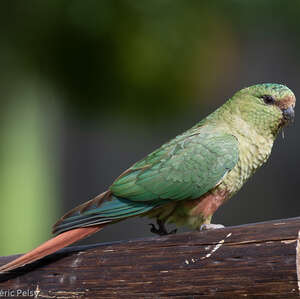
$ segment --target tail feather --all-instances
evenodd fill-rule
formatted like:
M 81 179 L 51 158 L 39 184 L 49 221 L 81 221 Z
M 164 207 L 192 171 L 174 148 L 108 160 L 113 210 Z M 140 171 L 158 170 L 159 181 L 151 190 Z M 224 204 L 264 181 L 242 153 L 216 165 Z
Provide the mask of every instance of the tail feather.
M 128 200 L 123 198 L 119 198 L 115 196 L 108 190 L 89 201 L 75 208 L 63 216 L 53 227 L 53 232 L 58 234 L 57 236 L 47 241 L 38 247 L 9 263 L 0 267 L 0 274 L 17 268 L 33 262 L 44 257 L 81 239 L 102 229 L 106 224 L 113 223 L 131 217 L 138 215 L 142 215 L 162 204 L 161 200 L 157 203 L 149 202 L 137 202 Z
M 0 273 L 7 272 L 38 260 L 67 246 L 94 233 L 102 229 L 104 225 L 100 225 L 96 226 L 93 226 L 76 228 L 62 233 L 51 239 L 47 241 L 31 251 L 8 263 L 0 267 Z
M 107 223 L 112 223 L 131 217 L 144 214 L 159 205 L 161 205 L 161 201 L 157 203 L 149 202 L 138 202 L 116 197 L 110 191 L 106 191 L 93 199 L 73 209 L 66 214 L 54 225 L 53 230 L 54 233 L 60 233 L 80 227 L 84 227 L 97 225 L 101 225 Z

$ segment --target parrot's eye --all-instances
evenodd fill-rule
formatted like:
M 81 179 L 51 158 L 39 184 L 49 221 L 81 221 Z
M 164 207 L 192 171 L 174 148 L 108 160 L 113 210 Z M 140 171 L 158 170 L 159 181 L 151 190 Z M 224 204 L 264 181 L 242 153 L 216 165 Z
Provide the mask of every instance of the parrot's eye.
M 275 100 L 271 95 L 264 95 L 260 97 L 264 100 L 264 102 L 267 104 L 272 104 L 276 101 Z

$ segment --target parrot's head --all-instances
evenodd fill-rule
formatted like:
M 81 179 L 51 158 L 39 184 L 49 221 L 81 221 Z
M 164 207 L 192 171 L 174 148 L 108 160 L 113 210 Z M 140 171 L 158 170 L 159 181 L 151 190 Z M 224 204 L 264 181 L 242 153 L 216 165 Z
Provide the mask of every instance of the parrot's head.
M 236 93 L 232 99 L 235 103 L 243 119 L 255 126 L 256 130 L 267 133 L 270 132 L 276 136 L 280 128 L 293 121 L 295 115 L 294 110 L 296 99 L 294 93 L 286 86 L 279 84 L 267 83 L 269 84 L 260 84 L 251 86 Z

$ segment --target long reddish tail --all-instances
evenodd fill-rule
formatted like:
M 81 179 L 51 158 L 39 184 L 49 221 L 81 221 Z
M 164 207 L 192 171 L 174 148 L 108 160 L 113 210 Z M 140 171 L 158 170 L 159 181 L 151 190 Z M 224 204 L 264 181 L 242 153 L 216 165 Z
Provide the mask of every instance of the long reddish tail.
M 99 226 L 94 226 L 77 228 L 64 232 L 49 240 L 42 244 L 38 247 L 14 260 L 0 267 L 0 274 L 17 268 L 33 262 L 59 250 L 71 244 L 92 234 L 102 229 L 103 225 L 97 225 Z

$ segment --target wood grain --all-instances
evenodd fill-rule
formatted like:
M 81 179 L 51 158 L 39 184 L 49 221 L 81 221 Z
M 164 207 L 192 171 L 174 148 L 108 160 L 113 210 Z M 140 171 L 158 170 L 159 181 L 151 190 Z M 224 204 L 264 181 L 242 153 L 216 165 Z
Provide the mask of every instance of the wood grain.
M 300 217 L 225 228 L 213 231 L 196 232 L 136 240 L 67 248 L 33 264 L 0 276 L 0 291 L 18 290 L 39 291 L 39 298 L 166 298 L 170 297 L 181 298 L 299 298 L 300 247 L 299 242 Z M 17 256 L 0 257 L 0 264 L 4 264 Z

